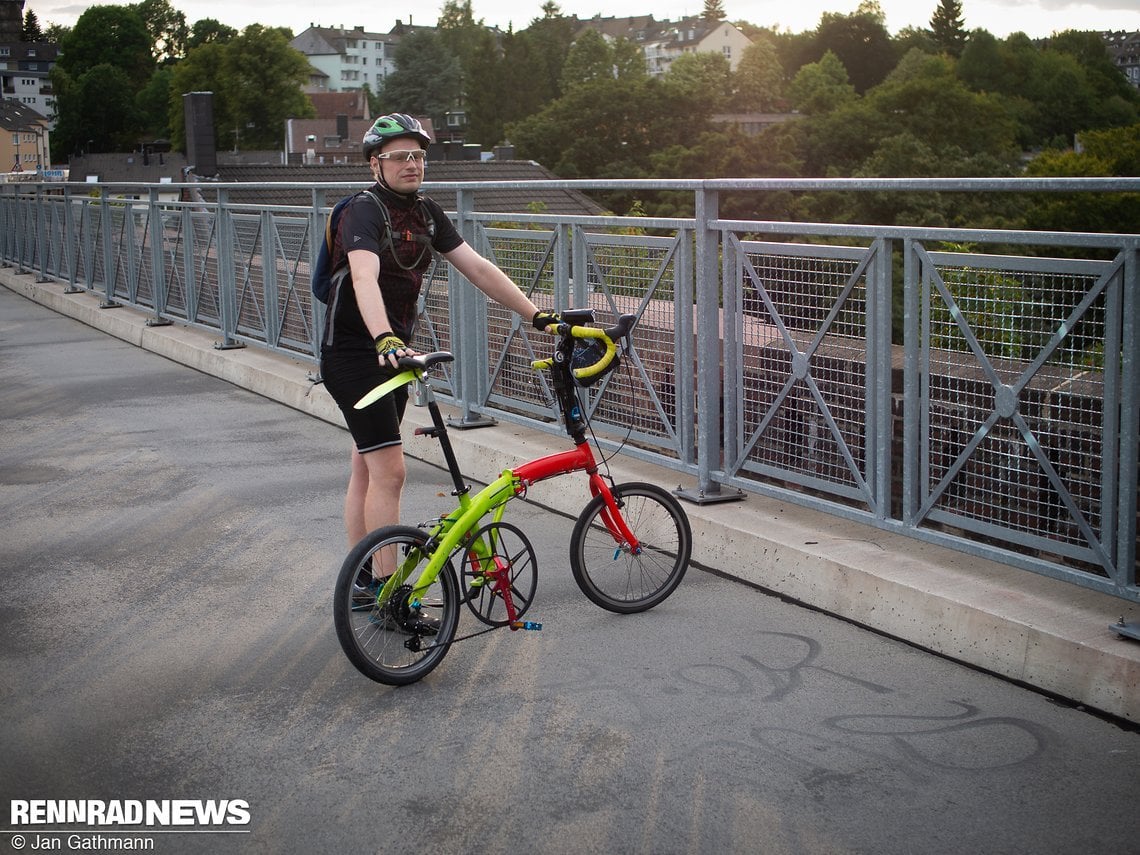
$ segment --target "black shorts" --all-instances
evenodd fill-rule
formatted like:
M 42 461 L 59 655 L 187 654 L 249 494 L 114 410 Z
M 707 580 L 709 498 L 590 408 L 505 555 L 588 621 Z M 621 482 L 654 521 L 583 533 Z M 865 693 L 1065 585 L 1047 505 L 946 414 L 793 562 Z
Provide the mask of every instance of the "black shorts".
M 404 385 L 363 410 L 355 410 L 355 403 L 377 386 L 394 376 L 395 371 L 382 369 L 375 353 L 326 353 L 322 354 L 321 374 L 327 389 L 341 410 L 358 451 L 365 453 L 389 446 L 401 444 L 400 426 L 408 399 L 408 387 Z

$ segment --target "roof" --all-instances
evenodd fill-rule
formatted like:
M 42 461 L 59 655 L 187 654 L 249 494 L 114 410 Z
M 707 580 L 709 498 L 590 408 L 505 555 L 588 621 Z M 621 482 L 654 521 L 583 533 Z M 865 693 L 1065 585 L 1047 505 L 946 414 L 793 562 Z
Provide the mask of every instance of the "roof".
M 369 110 L 368 101 L 363 90 L 346 92 L 334 92 L 310 93 L 309 97 L 315 108 L 317 120 L 335 120 L 338 115 L 346 115 L 351 119 L 368 121 L 371 115 Z
M 179 152 L 171 151 L 161 154 L 153 153 L 146 155 L 140 152 L 92 154 L 71 157 L 69 166 L 72 179 L 81 181 L 85 176 L 94 175 L 102 182 L 137 182 L 160 183 L 163 178 L 175 183 L 184 181 L 184 170 L 187 165 L 186 157 Z
M 306 183 L 358 183 L 362 188 L 371 182 L 369 174 L 363 163 L 352 164 L 289 166 L 219 165 L 218 181 L 250 183 L 250 189 L 230 190 L 230 200 L 254 204 L 309 205 L 312 194 L 306 190 L 275 189 L 268 185 L 285 182 Z M 433 189 L 430 182 L 557 180 L 555 176 L 536 162 L 523 160 L 459 161 L 429 161 L 426 192 L 446 210 L 455 211 L 456 195 L 455 190 Z M 581 192 L 572 190 L 529 190 L 504 188 L 480 191 L 476 197 L 476 209 L 507 213 L 532 213 L 534 203 L 539 203 L 544 214 L 593 215 L 603 213 L 605 209 Z
M 15 99 L 8 98 L 0 101 L 0 125 L 4 130 L 13 131 L 28 129 L 35 127 L 47 125 L 49 119 L 32 108 Z

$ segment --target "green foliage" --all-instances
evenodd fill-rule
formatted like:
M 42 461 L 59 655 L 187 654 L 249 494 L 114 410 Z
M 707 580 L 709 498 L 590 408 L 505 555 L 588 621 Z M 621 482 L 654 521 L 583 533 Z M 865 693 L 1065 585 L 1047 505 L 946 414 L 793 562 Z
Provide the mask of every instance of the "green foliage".
M 783 94 L 784 74 L 773 41 L 761 33 L 743 52 L 737 68 L 732 76 L 732 108 L 739 112 L 761 111 L 766 112 L 775 110 L 782 100 Z
M 1074 193 L 1070 194 L 1037 194 L 1025 215 L 1029 228 L 1049 230 L 1140 234 L 1140 193 L 1103 194 Z M 1038 177 L 1140 176 L 1140 123 L 1128 127 L 1089 132 L 1079 135 L 1083 151 L 1045 151 L 1028 164 L 1027 175 Z
M 843 106 L 854 103 L 858 97 L 849 80 L 846 68 L 833 52 L 827 51 L 819 61 L 801 67 L 791 82 L 788 92 L 793 106 L 799 111 L 807 115 L 818 115 L 832 112 Z
M 87 71 L 104 64 L 120 69 L 126 76 L 132 87 L 142 87 L 150 77 L 154 64 L 151 54 L 152 43 L 141 15 L 133 6 L 91 6 L 80 17 L 75 26 L 62 43 L 56 66 L 77 81 Z
M 96 152 L 110 152 L 134 149 L 137 139 L 137 129 L 134 102 L 135 88 L 128 74 L 121 67 L 104 63 L 87 70 L 75 81 L 68 80 L 65 89 L 58 94 L 59 118 L 53 137 L 53 150 L 59 155 Z
M 27 9 L 24 15 L 21 31 L 21 41 L 26 42 L 41 42 L 45 40 L 44 34 L 39 23 L 38 18 L 33 9 Z
M 895 65 L 897 54 L 877 4 L 862 3 L 856 12 L 850 15 L 824 13 L 815 34 L 811 60 L 818 60 L 828 51 L 833 52 L 846 68 L 856 92 L 861 94 L 882 81 Z
M 143 0 L 133 6 L 143 20 L 152 42 L 151 51 L 153 60 L 158 63 L 169 64 L 182 57 L 185 53 L 189 36 L 189 32 L 184 14 L 173 8 L 167 0 Z
M 726 19 L 727 16 L 723 4 L 720 0 L 705 0 L 701 17 L 706 23 L 715 24 Z
M 284 120 L 289 117 L 311 117 L 314 113 L 311 102 L 300 88 L 308 78 L 309 64 L 306 58 L 290 46 L 288 33 L 279 28 L 269 28 L 254 24 L 245 28 L 238 37 L 225 44 L 225 84 L 241 147 L 248 149 L 276 149 L 280 146 Z M 217 126 L 219 133 L 231 130 Z
M 170 91 L 174 76 L 173 68 L 161 67 L 155 71 L 147 85 L 135 95 L 135 107 L 140 129 L 145 137 L 151 140 L 169 138 L 170 130 L 169 124 Z
M 596 79 L 613 77 L 612 51 L 604 38 L 597 31 L 587 28 L 572 45 L 563 66 L 561 84 L 564 91 L 574 86 Z
M 189 37 L 187 41 L 187 50 L 211 43 L 225 43 L 237 37 L 239 31 L 234 28 L 223 24 L 212 18 L 205 18 L 195 22 L 191 28 Z
M 213 105 L 216 144 L 221 148 L 237 145 L 246 149 L 275 149 L 280 146 L 281 129 L 287 117 L 308 117 L 313 115 L 312 105 L 300 88 L 308 76 L 308 63 L 304 56 L 289 46 L 286 32 L 278 28 L 267 28 L 254 24 L 228 42 L 210 41 L 190 50 L 185 58 L 174 67 L 170 93 L 171 140 L 175 147 L 185 148 L 183 94 L 194 91 L 214 92 Z
M 719 111 L 729 103 L 732 93 L 731 69 L 728 61 L 721 53 L 689 52 L 677 57 L 671 64 L 663 79 L 663 83 L 679 114 L 694 119 Z
M 939 51 L 954 57 L 960 56 L 965 46 L 967 37 L 962 16 L 962 4 L 957 0 L 941 0 L 930 21 L 932 37 L 934 44 Z
M 378 94 L 383 112 L 397 111 L 430 116 L 443 114 L 458 104 L 461 96 L 462 69 L 458 58 L 449 50 L 441 37 L 431 32 L 415 31 L 401 39 L 393 57 L 398 68 L 385 79 Z
M 216 142 L 224 148 L 225 140 L 218 138 L 218 129 L 232 129 L 237 122 L 230 99 L 230 92 L 225 79 L 227 43 L 208 42 L 190 50 L 185 58 L 174 67 L 170 91 L 169 122 L 171 143 L 176 148 L 185 150 L 185 136 L 183 94 L 191 92 L 212 92 Z

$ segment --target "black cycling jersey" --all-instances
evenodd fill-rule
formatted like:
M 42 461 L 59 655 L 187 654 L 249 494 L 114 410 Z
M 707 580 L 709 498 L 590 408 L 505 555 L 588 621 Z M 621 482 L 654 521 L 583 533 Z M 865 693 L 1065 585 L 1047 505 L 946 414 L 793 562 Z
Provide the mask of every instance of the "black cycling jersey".
M 382 249 L 381 240 L 385 226 L 383 212 L 370 200 L 360 195 L 344 208 L 334 241 L 332 258 L 334 270 L 347 262 L 347 252 L 354 250 L 372 251 L 380 257 L 380 289 L 393 333 L 410 345 L 414 334 L 417 306 L 423 275 L 431 264 L 432 253 L 427 250 L 426 237 L 432 233 L 426 217 L 434 219 L 434 236 L 430 240 L 431 248 L 445 254 L 464 242 L 439 204 L 426 197 L 399 195 L 377 183 L 370 188 L 387 206 L 392 230 L 392 250 Z M 373 337 L 363 322 L 350 279 L 347 275 L 333 289 L 329 299 L 322 351 L 361 351 L 375 357 Z

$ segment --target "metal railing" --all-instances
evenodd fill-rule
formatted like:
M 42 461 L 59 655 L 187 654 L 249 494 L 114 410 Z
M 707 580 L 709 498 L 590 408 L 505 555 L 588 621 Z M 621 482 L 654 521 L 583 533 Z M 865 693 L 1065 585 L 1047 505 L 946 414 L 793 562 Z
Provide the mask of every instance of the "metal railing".
M 694 216 L 668 219 L 501 213 L 478 208 L 481 191 L 538 185 L 500 182 L 437 185 L 457 192 L 456 224 L 466 240 L 499 264 L 541 307 L 593 306 L 604 322 L 629 311 L 641 317 L 625 367 L 583 394 L 601 444 L 671 468 L 693 483 L 682 495 L 708 503 L 759 492 L 1137 601 L 1137 499 L 1140 435 L 1140 236 L 838 225 L 720 219 L 721 196 L 775 191 L 906 192 L 1138 192 L 1138 179 L 788 180 L 545 182 L 541 186 L 584 191 L 691 193 Z M 309 273 L 328 208 L 350 185 L 282 185 L 311 194 L 307 207 L 242 203 L 242 185 L 21 184 L 0 191 L 2 262 L 101 296 L 104 307 L 126 303 L 148 310 L 155 324 L 182 322 L 219 332 L 218 348 L 257 344 L 317 363 L 324 308 L 310 298 Z M 467 425 L 495 417 L 557 432 L 554 395 L 529 362 L 549 346 L 527 323 L 485 300 L 440 258 L 424 278 L 418 349 L 450 349 L 457 357 L 443 384 Z

